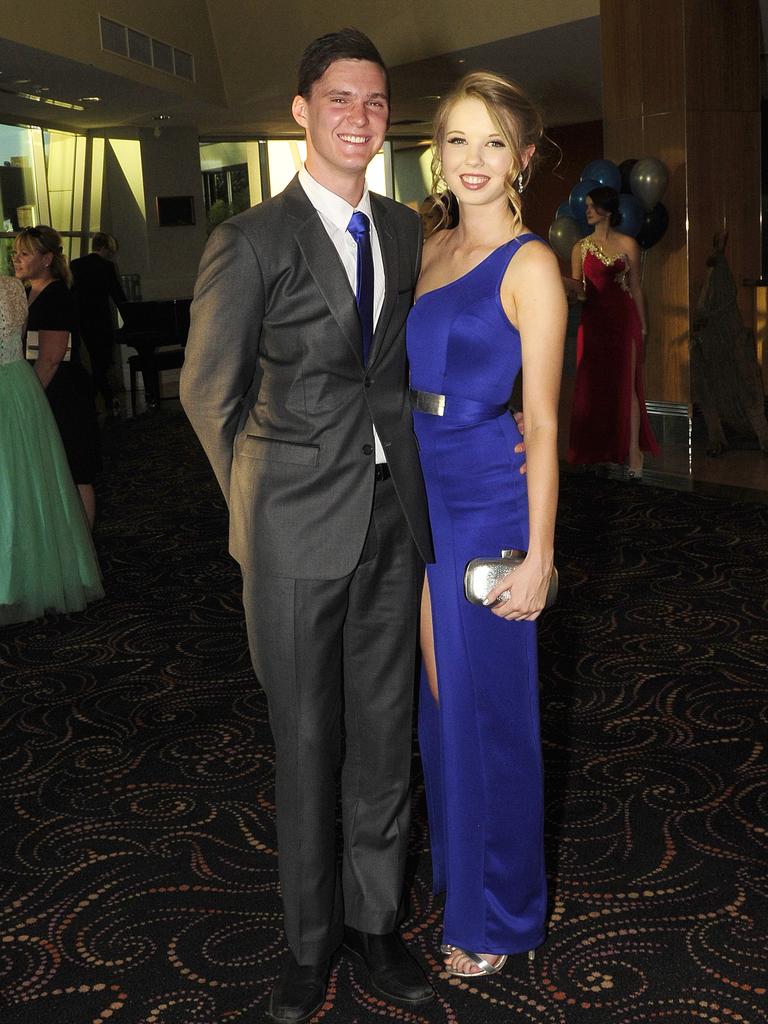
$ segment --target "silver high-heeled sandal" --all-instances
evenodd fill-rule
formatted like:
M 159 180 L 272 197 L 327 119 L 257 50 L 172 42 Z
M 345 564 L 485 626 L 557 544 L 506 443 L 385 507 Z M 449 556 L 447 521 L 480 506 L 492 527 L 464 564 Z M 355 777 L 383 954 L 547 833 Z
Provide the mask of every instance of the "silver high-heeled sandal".
M 440 949 L 441 953 L 448 956 L 457 951 L 465 955 L 474 962 L 481 966 L 480 961 L 484 964 L 489 963 L 482 958 L 479 958 L 477 954 L 470 954 L 463 950 L 458 950 L 458 947 L 450 944 L 441 944 Z M 453 971 L 446 966 L 446 971 L 459 976 L 475 976 L 480 974 L 497 973 L 504 964 L 500 961 L 495 965 L 489 965 L 497 970 L 488 971 L 472 972 L 466 975 Z M 527 950 L 527 957 L 529 962 L 534 962 L 536 957 L 536 949 Z M 506 956 L 502 959 L 506 961 Z
M 493 964 L 480 955 L 470 951 L 467 951 L 454 947 L 453 951 L 458 953 L 469 960 L 479 968 L 477 971 L 461 971 L 454 969 L 447 965 L 445 969 L 451 975 L 463 978 L 476 978 L 482 976 L 492 975 L 500 972 L 504 966 L 507 960 L 507 955 L 500 955 L 498 960 Z

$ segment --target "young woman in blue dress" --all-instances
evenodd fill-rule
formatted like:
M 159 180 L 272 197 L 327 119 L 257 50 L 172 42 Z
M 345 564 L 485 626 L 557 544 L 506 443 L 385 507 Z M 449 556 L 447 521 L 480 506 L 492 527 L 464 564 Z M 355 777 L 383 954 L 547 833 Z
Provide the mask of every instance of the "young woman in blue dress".
M 437 561 L 428 566 L 423 598 L 421 638 L 423 659 L 419 733 L 427 790 L 435 890 L 446 890 L 443 942 L 447 971 L 466 978 L 498 972 L 509 954 L 531 951 L 545 939 L 546 891 L 543 850 L 543 775 L 539 732 L 536 621 L 544 606 L 554 562 L 553 540 L 558 491 L 557 414 L 567 307 L 557 261 L 550 248 L 523 225 L 521 194 L 531 176 L 544 133 L 539 115 L 520 87 L 496 75 L 480 72 L 468 75 L 442 103 L 435 120 L 433 171 L 437 195 L 449 189 L 459 205 L 458 226 L 434 232 L 425 244 L 422 271 L 407 333 L 412 395 Z M 463 594 L 464 568 L 472 557 L 496 557 L 508 547 L 528 551 L 519 567 L 489 592 L 485 608 L 468 603 Z M 521 437 L 507 402 L 521 369 L 526 455 L 518 453 Z

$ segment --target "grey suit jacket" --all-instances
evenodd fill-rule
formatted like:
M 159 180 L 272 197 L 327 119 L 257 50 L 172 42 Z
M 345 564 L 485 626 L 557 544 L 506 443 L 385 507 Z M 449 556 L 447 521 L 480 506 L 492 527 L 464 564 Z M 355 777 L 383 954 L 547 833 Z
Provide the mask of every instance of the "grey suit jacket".
M 191 311 L 191 324 L 181 382 L 181 402 L 210 460 L 230 509 L 230 551 L 243 567 L 273 575 L 313 579 L 339 578 L 353 571 L 362 550 L 371 511 L 374 483 L 373 422 L 382 441 L 397 493 L 419 551 L 427 561 L 433 557 L 425 497 L 407 391 L 405 324 L 420 263 L 420 229 L 417 215 L 398 203 L 372 193 L 372 208 L 385 266 L 385 297 L 374 336 L 368 368 L 362 366 L 360 327 L 353 293 L 338 255 L 319 217 L 296 178 L 283 193 L 223 223 L 212 234 L 202 259 Z

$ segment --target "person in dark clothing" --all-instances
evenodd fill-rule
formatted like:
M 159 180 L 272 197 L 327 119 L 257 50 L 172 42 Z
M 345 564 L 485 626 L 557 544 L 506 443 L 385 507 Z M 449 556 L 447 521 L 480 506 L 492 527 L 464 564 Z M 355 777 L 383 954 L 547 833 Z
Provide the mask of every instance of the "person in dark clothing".
M 114 362 L 114 312 L 110 300 L 119 307 L 126 299 L 113 260 L 119 246 L 113 236 L 100 232 L 93 237 L 91 254 L 71 261 L 71 269 L 74 283 L 73 290 L 78 312 L 80 331 L 90 359 L 95 388 L 101 394 L 108 414 L 115 412 L 115 399 L 109 373 Z
M 424 560 L 432 558 L 428 514 L 408 398 L 404 330 L 421 256 L 421 227 L 415 212 L 367 189 L 364 171 L 382 144 L 390 120 L 387 70 L 372 42 L 355 29 L 343 29 L 312 41 L 303 54 L 291 113 L 306 135 L 307 161 L 283 192 L 218 226 L 208 240 L 197 280 L 181 382 L 181 402 L 208 456 L 230 510 L 230 550 L 242 567 L 250 650 L 258 681 L 266 692 L 277 753 L 276 797 L 281 889 L 288 951 L 263 1016 L 283 1024 L 309 1020 L 325 1003 L 332 958 L 342 943 L 345 955 L 362 963 L 376 994 L 418 1008 L 436 996 L 398 930 L 408 839 L 414 651 Z M 343 818 L 343 857 L 337 862 L 337 809 Z M 418 1009 L 403 1016 L 424 1019 Z
M 20 231 L 15 240 L 12 258 L 16 277 L 26 283 L 29 312 L 27 326 L 27 357 L 35 360 L 34 369 L 45 391 L 60 433 L 73 479 L 78 488 L 89 524 L 93 528 L 95 513 L 94 479 L 101 466 L 92 380 L 80 362 L 75 303 L 70 289 L 71 275 L 59 234 L 48 225 L 40 225 Z

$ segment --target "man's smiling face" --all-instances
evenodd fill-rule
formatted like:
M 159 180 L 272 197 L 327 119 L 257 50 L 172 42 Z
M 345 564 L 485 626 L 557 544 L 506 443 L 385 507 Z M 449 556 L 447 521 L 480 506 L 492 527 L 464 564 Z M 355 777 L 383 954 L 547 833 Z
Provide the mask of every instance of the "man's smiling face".
M 377 64 L 369 61 L 344 59 L 333 62 L 313 85 L 309 97 L 295 96 L 292 109 L 294 118 L 305 129 L 307 142 L 307 170 L 320 184 L 338 193 L 340 184 L 347 189 L 350 178 L 362 178 L 369 163 L 382 146 L 389 119 L 386 78 L 383 69 Z

